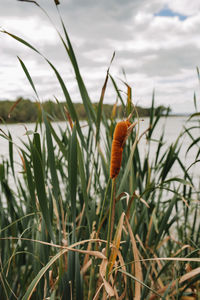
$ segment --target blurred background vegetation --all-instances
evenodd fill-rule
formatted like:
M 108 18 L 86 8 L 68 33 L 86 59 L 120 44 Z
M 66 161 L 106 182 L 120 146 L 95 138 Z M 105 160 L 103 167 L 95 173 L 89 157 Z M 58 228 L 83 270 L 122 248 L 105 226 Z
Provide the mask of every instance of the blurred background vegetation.
M 28 99 L 24 99 L 23 97 L 18 97 L 15 101 L 5 100 L 0 102 L 0 116 L 6 123 L 10 123 L 25 122 L 27 123 L 36 121 L 38 117 L 38 113 L 41 111 L 39 102 L 34 102 Z M 61 102 L 57 103 L 49 100 L 42 104 L 43 109 L 49 114 L 53 116 L 57 121 L 64 121 L 65 119 L 63 112 L 64 105 L 65 107 L 67 102 Z M 87 117 L 86 111 L 84 107 L 83 103 L 73 103 L 79 120 L 85 120 Z M 146 108 L 138 106 L 136 106 L 137 111 L 141 117 L 150 116 L 150 108 Z M 103 110 L 106 117 L 108 118 L 112 115 L 113 104 L 103 104 Z M 155 110 L 155 114 L 164 115 L 167 111 L 170 112 L 170 108 L 162 106 L 158 106 Z M 116 116 L 121 119 L 124 117 L 125 110 L 122 105 L 117 106 Z M 97 112 L 98 103 L 93 103 L 93 107 Z M 13 106 L 15 108 L 12 110 Z

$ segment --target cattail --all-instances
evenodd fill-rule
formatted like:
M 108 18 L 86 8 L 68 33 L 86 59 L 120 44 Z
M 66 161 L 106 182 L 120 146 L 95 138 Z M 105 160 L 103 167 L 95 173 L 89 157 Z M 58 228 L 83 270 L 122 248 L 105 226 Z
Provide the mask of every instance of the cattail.
M 124 143 L 128 133 L 128 127 L 132 126 L 131 125 L 131 124 L 128 120 L 126 121 L 122 121 L 118 123 L 117 124 L 115 128 L 113 137 L 111 153 L 110 173 L 110 175 L 111 179 L 116 178 L 118 175 L 120 170 L 122 159 L 122 155 Z

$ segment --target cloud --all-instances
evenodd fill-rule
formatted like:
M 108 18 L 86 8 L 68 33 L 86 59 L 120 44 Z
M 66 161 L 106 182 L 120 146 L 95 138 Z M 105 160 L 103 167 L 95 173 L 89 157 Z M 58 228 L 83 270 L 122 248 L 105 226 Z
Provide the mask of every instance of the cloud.
M 198 12 L 200 12 L 200 2 L 198 0 L 194 1 L 186 0 L 174 0 L 172 1 L 166 1 L 167 4 L 170 9 L 184 15 L 189 16 L 194 15 Z
M 140 104 L 146 106 L 150 104 L 153 87 L 158 95 L 157 104 L 169 104 L 177 110 L 179 103 L 186 112 L 189 108 L 188 99 L 192 97 L 194 90 L 198 88 L 195 69 L 199 61 L 199 55 L 200 41 L 199 37 L 200 17 L 200 6 L 199 1 L 173 0 L 154 0 L 150 1 L 144 0 L 128 0 L 124 1 L 118 0 L 103 1 L 91 0 L 61 0 L 60 10 L 75 51 L 82 75 L 93 101 L 98 101 L 109 63 L 114 50 L 117 53 L 111 68 L 111 74 L 117 78 L 123 78 L 122 68 L 125 69 L 128 81 L 133 87 L 134 100 Z M 53 62 L 63 77 L 74 101 L 81 101 L 73 70 L 61 41 L 48 19 L 35 5 L 13 0 L 6 0 L 6 4 L 0 3 L 0 26 L 13 33 L 20 36 L 32 44 Z M 53 98 L 54 95 L 63 100 L 62 92 L 52 70 L 40 56 L 7 36 L 0 34 L 0 53 L 1 57 L 0 70 L 1 99 L 6 98 L 13 98 L 20 95 L 27 97 L 34 97 L 30 86 L 18 63 L 16 56 L 20 56 L 27 66 L 42 98 Z M 61 25 L 55 8 L 54 1 L 40 0 L 39 3 L 44 6 L 55 23 L 56 28 L 62 31 Z M 110 83 L 105 94 L 105 102 L 114 103 L 116 96 Z M 163 17 L 159 12 L 167 7 L 172 13 Z M 118 80 L 119 87 L 126 92 L 125 86 Z M 180 14 L 188 17 L 184 20 L 179 18 Z M 176 104 L 172 99 L 176 98 Z

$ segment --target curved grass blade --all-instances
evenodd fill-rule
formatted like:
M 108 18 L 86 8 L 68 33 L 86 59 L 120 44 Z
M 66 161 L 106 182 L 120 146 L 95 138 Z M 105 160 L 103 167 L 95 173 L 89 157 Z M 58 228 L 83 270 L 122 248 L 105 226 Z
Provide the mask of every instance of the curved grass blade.
M 32 79 L 28 71 L 28 70 L 25 65 L 23 61 L 17 56 L 18 59 L 24 71 L 27 78 L 35 93 L 38 100 L 39 101 L 40 101 L 39 98 L 38 94 Z
M 94 110 L 86 88 L 81 75 L 80 72 L 75 54 L 65 26 L 60 13 L 58 9 L 58 11 L 59 15 L 63 29 L 65 36 L 65 37 L 67 41 L 68 47 L 66 45 L 63 39 L 61 38 L 62 41 L 70 59 L 75 72 L 77 81 L 82 99 L 86 110 L 88 115 L 88 121 L 90 125 L 92 125 L 90 120 L 91 120 L 95 123 L 96 122 L 96 118 Z
M 15 35 L 12 34 L 4 30 L 2 30 L 0 31 L 10 36 L 26 46 L 33 50 L 45 59 L 46 61 L 51 67 L 54 71 L 59 82 L 66 100 L 68 108 L 72 117 L 76 123 L 78 132 L 82 142 L 82 144 L 86 149 L 86 147 L 83 135 L 80 127 L 79 120 L 78 118 L 74 107 L 68 91 L 66 87 L 62 78 L 57 70 L 54 66 L 45 56 L 29 43 Z
M 69 110 L 71 115 L 75 122 L 76 123 L 77 131 L 78 132 L 83 146 L 86 148 L 85 142 L 81 129 L 78 117 L 75 109 L 68 91 L 66 87 L 62 78 L 55 67 L 54 66 L 49 60 L 45 58 L 45 59 L 54 71 L 59 82 L 65 97 L 67 104 Z
M 103 106 L 103 102 L 106 89 L 109 76 L 109 73 L 110 67 L 115 55 L 115 52 L 114 52 L 109 66 L 107 70 L 107 72 L 104 84 L 102 88 L 101 94 L 98 106 L 97 113 L 96 131 L 96 145 L 99 140 L 100 127 L 102 112 Z
M 129 277 L 135 281 L 136 281 L 140 284 L 148 289 L 156 295 L 161 298 L 163 297 L 157 292 L 150 287 L 145 284 L 145 283 L 141 281 L 137 278 L 131 274 L 127 272 L 122 269 L 119 269 L 118 271 L 125 274 L 125 275 Z
M 160 175 L 161 180 L 164 181 L 173 165 L 177 159 L 178 158 L 178 154 L 181 148 L 181 145 L 176 151 L 178 140 L 178 138 L 174 145 L 171 145 L 168 152 L 164 165 L 162 169 L 162 171 Z
M 200 112 L 198 112 L 193 114 L 188 118 L 187 122 L 188 121 L 189 121 L 193 118 L 199 116 L 200 116 Z
M 197 138 L 191 143 L 186 152 L 186 155 L 188 153 L 191 148 L 195 145 L 198 146 L 197 144 L 200 140 L 200 137 Z
M 22 221 L 24 219 L 31 216 L 35 216 L 36 214 L 40 214 L 40 212 L 35 212 L 37 213 L 33 212 L 35 213 L 30 213 L 26 215 L 25 215 L 18 219 L 13 222 L 5 227 L 1 229 L 0 228 L 0 233 L 1 233 L 11 227 L 15 224 Z
M 58 145 L 59 149 L 62 153 L 66 160 L 68 158 L 68 154 L 67 150 L 65 146 L 56 133 L 53 127 L 49 121 L 48 125 L 50 129 L 52 135 L 54 139 Z
M 117 95 L 119 98 L 122 104 L 123 108 L 125 108 L 125 105 L 122 97 L 120 93 L 116 83 L 113 77 L 109 74 L 109 78 L 110 77 L 113 84 L 115 90 L 117 94 Z
M 23 300 L 29 300 L 31 297 L 37 285 L 42 277 L 52 265 L 52 264 L 64 254 L 69 250 L 67 249 L 63 250 L 62 250 L 54 256 L 53 257 L 46 265 L 42 268 L 34 279 L 29 286 L 25 294 L 22 299 Z

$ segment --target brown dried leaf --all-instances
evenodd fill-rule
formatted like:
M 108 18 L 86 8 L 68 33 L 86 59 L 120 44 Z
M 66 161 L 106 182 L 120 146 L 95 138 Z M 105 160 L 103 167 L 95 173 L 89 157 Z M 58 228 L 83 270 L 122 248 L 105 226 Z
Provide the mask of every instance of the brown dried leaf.
M 138 192 L 136 192 L 134 193 L 137 198 L 148 208 L 149 208 L 149 206 L 147 202 L 142 198 L 141 197 L 141 196 L 136 193 Z
M 100 265 L 99 271 L 102 278 L 105 277 L 106 273 L 107 263 L 108 265 L 107 259 L 107 258 L 103 260 L 102 261 Z
M 125 219 L 128 229 L 132 245 L 132 247 L 135 263 L 135 277 L 141 281 L 143 281 L 143 277 L 142 273 L 141 264 L 139 260 L 139 254 L 136 243 L 132 230 L 127 217 L 125 217 Z M 140 299 L 141 297 L 141 284 L 137 281 L 135 281 L 135 299 Z
M 104 277 L 102 277 L 105 289 L 107 293 L 110 297 L 113 297 L 115 294 L 114 290 L 110 284 L 106 281 Z
M 180 300 L 196 300 L 197 299 L 196 296 L 182 296 Z
M 71 128 L 72 130 L 73 128 L 73 122 L 70 114 L 65 106 L 64 107 L 65 113 Z
M 98 298 L 99 293 L 101 289 L 104 285 L 103 283 L 102 283 L 96 292 L 95 296 L 94 296 L 93 300 L 97 300 Z
M 22 98 L 19 98 L 19 99 L 15 101 L 15 102 L 10 109 L 8 114 L 8 118 L 11 118 L 11 114 L 18 104 L 21 102 Z
M 113 246 L 111 252 L 111 254 L 109 260 L 109 272 L 111 271 L 116 260 L 117 255 L 121 240 L 121 235 L 123 227 L 124 220 L 125 214 L 126 213 L 122 213 L 122 214 L 119 221 L 115 235 L 113 242 Z
M 66 248 L 70 251 L 77 252 L 85 254 L 90 254 L 88 255 L 94 256 L 98 258 L 103 259 L 103 260 L 106 259 L 106 256 L 100 252 L 98 251 L 92 251 L 84 250 L 76 249 L 69 247 Z
M 124 195 L 126 198 L 127 206 L 129 201 L 130 196 L 127 192 L 124 192 L 120 193 L 120 195 L 116 198 L 116 202 L 120 200 Z
M 200 267 L 199 267 L 195 269 L 194 269 L 181 277 L 179 282 L 181 283 L 199 274 L 200 274 Z
M 114 105 L 113 106 L 112 112 L 111 115 L 111 119 L 113 120 L 115 118 L 116 114 L 117 107 L 118 101 L 118 97 Z
M 199 274 L 200 274 L 200 267 L 199 267 L 195 269 L 188 273 L 187 273 L 180 278 L 179 283 L 182 283 L 191 278 Z M 165 287 L 157 291 L 159 293 L 164 293 L 165 291 L 169 286 L 170 285 L 166 285 Z M 172 290 L 176 285 L 177 283 L 177 278 L 176 281 L 175 279 L 171 285 L 170 289 Z M 153 294 L 150 298 L 150 300 L 156 299 L 155 298 L 156 296 L 154 295 Z
M 24 158 L 19 150 L 18 153 L 22 162 L 23 167 L 24 171 L 25 173 L 26 171 L 26 167 Z
M 125 137 L 123 142 L 122 147 L 124 147 L 126 141 L 131 133 L 133 129 L 136 125 L 138 122 L 139 121 L 133 123 L 128 127 L 127 132 L 126 137 Z
M 84 265 L 83 266 L 80 271 L 81 275 L 84 275 L 87 271 L 88 269 L 91 265 L 92 264 L 92 260 L 91 259 Z

